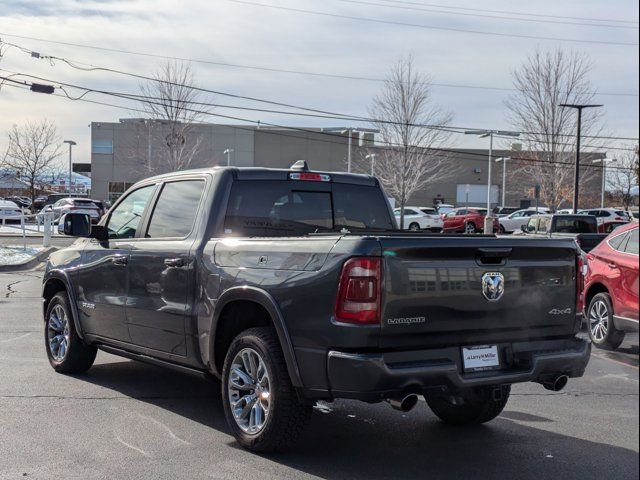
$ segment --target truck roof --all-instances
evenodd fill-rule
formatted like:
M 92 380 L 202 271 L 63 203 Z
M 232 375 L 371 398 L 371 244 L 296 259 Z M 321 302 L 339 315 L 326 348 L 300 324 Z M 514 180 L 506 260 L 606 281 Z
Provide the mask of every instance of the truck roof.
M 295 173 L 323 174 L 329 175 L 332 182 L 339 183 L 346 183 L 363 185 L 378 186 L 379 184 L 376 178 L 365 174 L 358 174 L 343 172 L 331 172 L 308 169 L 300 169 L 292 168 L 288 169 L 280 168 L 246 167 L 224 166 L 216 166 L 207 168 L 184 170 L 157 175 L 144 180 L 160 180 L 182 176 L 186 176 L 205 173 L 215 174 L 223 171 L 230 171 L 236 179 L 243 180 L 288 180 L 290 174 Z

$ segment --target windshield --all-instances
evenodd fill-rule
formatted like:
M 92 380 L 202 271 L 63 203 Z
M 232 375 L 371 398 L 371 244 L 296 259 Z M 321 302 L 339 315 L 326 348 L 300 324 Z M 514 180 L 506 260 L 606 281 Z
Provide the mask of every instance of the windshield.
M 280 181 L 259 181 L 239 181 L 233 184 L 226 216 L 224 228 L 226 234 L 245 236 L 292 236 L 333 231 L 367 229 L 389 230 L 394 228 L 387 204 L 382 192 L 378 187 L 357 185 L 314 182 Z

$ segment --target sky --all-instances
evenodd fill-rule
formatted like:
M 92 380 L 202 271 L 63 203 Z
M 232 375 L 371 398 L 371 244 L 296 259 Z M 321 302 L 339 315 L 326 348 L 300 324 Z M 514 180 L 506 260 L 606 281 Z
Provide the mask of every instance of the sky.
M 504 101 L 511 93 L 512 74 L 536 48 L 543 50 L 559 48 L 587 53 L 592 62 L 591 79 L 598 103 L 604 104 L 605 130 L 618 137 L 638 138 L 638 2 L 634 0 L 582 0 L 519 2 L 504 0 L 217 0 L 181 2 L 162 0 L 49 0 L 27 1 L 0 0 L 0 39 L 27 49 L 9 48 L 0 62 L 0 75 L 19 73 L 42 77 L 55 86 L 61 82 L 110 91 L 139 93 L 139 79 L 112 73 L 74 69 L 63 62 L 33 58 L 29 52 L 64 58 L 75 62 L 152 76 L 168 56 L 192 60 L 198 86 L 211 90 L 352 115 L 365 115 L 388 70 L 401 56 L 412 55 L 417 68 L 431 78 L 433 100 L 454 114 L 452 125 L 470 128 L 510 129 Z M 10 126 L 44 118 L 54 121 L 62 138 L 75 140 L 74 161 L 90 161 L 90 122 L 116 121 L 120 118 L 140 116 L 132 102 L 92 93 L 83 99 L 116 104 L 119 108 L 36 93 L 7 85 L 0 89 L 0 152 L 5 150 Z M 288 126 L 321 127 L 366 126 L 346 121 L 287 116 L 217 107 L 211 113 Z M 203 100 L 211 103 L 262 108 L 274 107 L 209 93 Z M 486 148 L 486 140 L 460 135 L 451 140 L 456 147 Z M 210 122 L 253 125 L 211 115 Z M 607 146 L 627 146 L 638 142 L 610 140 Z M 264 68 L 321 74 L 315 75 L 269 71 Z M 138 56 L 112 50 L 149 54 Z M 72 97 L 83 91 L 67 90 Z

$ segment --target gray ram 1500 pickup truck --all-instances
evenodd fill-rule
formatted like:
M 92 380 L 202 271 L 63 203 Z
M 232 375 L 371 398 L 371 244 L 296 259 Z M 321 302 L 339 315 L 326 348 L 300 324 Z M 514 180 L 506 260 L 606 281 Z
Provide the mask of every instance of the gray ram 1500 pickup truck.
M 398 410 L 414 408 L 420 394 L 438 417 L 449 424 L 475 424 L 492 420 L 504 409 L 513 383 L 534 381 L 553 391 L 563 388 L 569 378 L 582 376 L 591 353 L 588 341 L 576 337 L 582 323 L 576 304 L 582 280 L 580 260 L 574 240 L 529 238 L 514 239 L 477 235 L 437 235 L 398 231 L 385 195 L 376 178 L 360 175 L 309 171 L 304 161 L 287 170 L 227 168 L 187 171 L 149 178 L 132 186 L 94 227 L 85 215 L 69 213 L 60 220 L 59 231 L 84 238 L 49 256 L 43 286 L 45 345 L 50 364 L 60 373 L 82 373 L 92 366 L 97 350 L 194 373 L 218 376 L 222 381 L 222 403 L 231 430 L 241 445 L 255 451 L 281 450 L 294 441 L 309 418 L 315 401 L 346 398 L 372 402 L 387 401 Z

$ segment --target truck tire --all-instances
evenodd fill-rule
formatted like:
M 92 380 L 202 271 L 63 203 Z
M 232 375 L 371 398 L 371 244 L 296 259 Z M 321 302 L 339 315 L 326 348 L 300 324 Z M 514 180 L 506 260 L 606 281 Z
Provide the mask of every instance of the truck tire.
M 72 374 L 85 372 L 93 365 L 98 348 L 86 344 L 77 334 L 71 312 L 70 305 L 66 292 L 62 291 L 55 294 L 49 303 L 46 312 L 44 334 L 46 351 L 49 362 L 56 372 Z
M 491 421 L 499 415 L 507 404 L 510 392 L 510 385 L 503 385 L 501 386 L 479 387 L 474 390 L 473 394 L 461 397 L 462 401 L 460 404 L 452 402 L 450 398 L 440 393 L 429 393 L 425 395 L 425 400 L 435 415 L 439 417 L 442 421 L 448 424 L 460 426 L 469 425 L 475 425 Z M 495 391 L 501 392 L 496 399 Z
M 312 411 L 311 406 L 300 403 L 290 379 L 283 354 L 275 332 L 269 327 L 247 329 L 240 333 L 233 341 L 226 355 L 222 375 L 222 397 L 225 416 L 234 435 L 241 446 L 255 452 L 284 451 L 295 442 L 310 419 Z
M 603 292 L 595 295 L 590 302 L 587 313 L 587 318 L 589 335 L 593 344 L 600 348 L 614 350 L 618 348 L 624 339 L 625 333 L 615 328 L 613 320 L 614 313 L 612 303 L 609 294 Z

